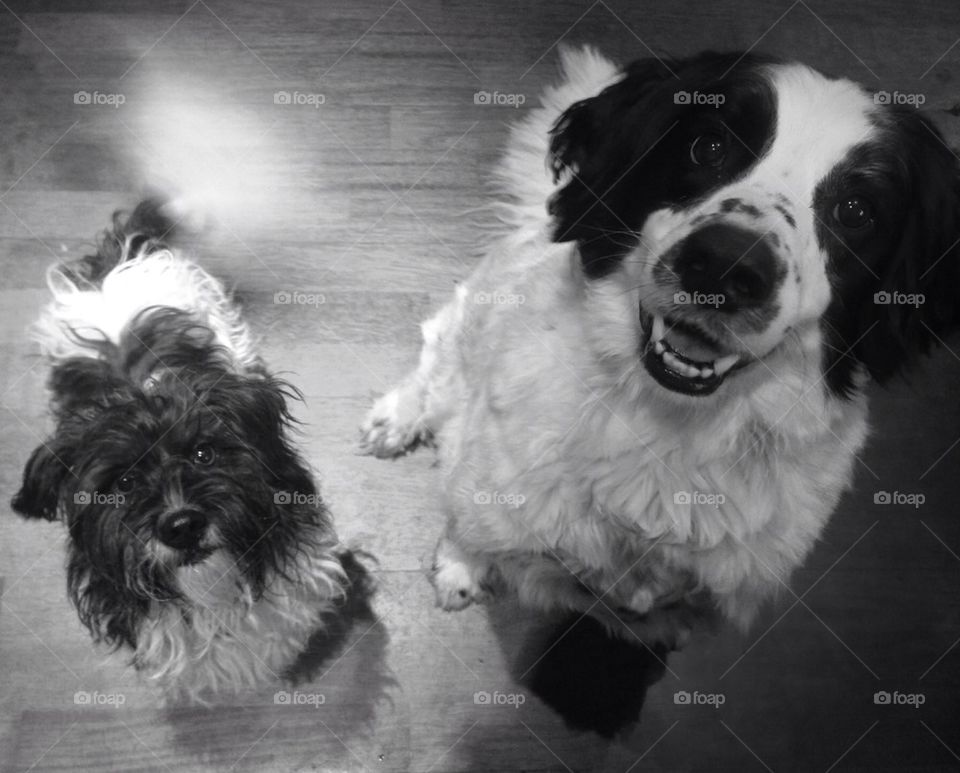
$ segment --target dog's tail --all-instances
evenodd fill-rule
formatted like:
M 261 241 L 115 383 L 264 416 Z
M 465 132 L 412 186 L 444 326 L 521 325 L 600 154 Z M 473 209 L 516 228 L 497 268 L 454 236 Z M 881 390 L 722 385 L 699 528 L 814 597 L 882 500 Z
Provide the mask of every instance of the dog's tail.
M 114 214 L 111 226 L 100 235 L 95 253 L 70 262 L 54 265 L 48 270 L 47 282 L 53 297 L 34 326 L 33 331 L 44 355 L 55 360 L 73 356 L 95 356 L 98 342 L 118 344 L 126 328 L 146 310 L 163 307 L 185 311 L 213 330 L 219 343 L 229 348 L 245 367 L 258 362 L 251 335 L 226 287 L 191 258 L 186 247 L 177 243 L 182 220 L 177 213 L 190 213 L 177 201 L 158 197 L 144 199 L 128 214 L 120 212 Z M 196 225 L 190 222 L 182 230 L 192 232 Z
M 111 227 L 103 231 L 97 240 L 96 251 L 80 258 L 55 265 L 48 272 L 48 283 L 55 294 L 65 281 L 74 288 L 93 290 L 99 289 L 107 275 L 120 264 L 157 250 L 165 249 L 175 241 L 179 225 L 174 202 L 158 196 L 143 199 L 131 212 L 120 210 L 113 213 Z

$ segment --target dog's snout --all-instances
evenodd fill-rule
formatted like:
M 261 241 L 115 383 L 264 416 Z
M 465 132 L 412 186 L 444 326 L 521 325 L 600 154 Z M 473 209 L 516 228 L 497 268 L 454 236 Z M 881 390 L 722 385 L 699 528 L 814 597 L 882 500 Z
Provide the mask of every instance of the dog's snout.
M 187 549 L 197 546 L 207 526 L 207 518 L 201 511 L 193 509 L 180 509 L 170 512 L 164 513 L 159 520 L 157 531 L 160 540 L 169 547 L 177 549 Z
M 673 267 L 684 291 L 695 297 L 705 296 L 711 299 L 705 303 L 721 310 L 732 311 L 761 306 L 770 300 L 782 271 L 779 266 L 779 260 L 765 235 L 754 231 L 722 223 L 716 223 L 696 230 L 681 242 Z

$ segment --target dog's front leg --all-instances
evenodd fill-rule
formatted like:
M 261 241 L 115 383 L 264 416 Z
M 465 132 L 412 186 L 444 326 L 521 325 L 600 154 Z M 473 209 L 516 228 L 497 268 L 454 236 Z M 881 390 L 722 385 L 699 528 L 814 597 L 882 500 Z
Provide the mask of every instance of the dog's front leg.
M 489 577 L 492 568 L 489 561 L 480 556 L 470 553 L 461 547 L 452 539 L 448 530 L 438 543 L 432 568 L 430 578 L 436 592 L 437 605 L 448 611 L 462 610 L 474 602 L 481 603 L 487 601 L 491 595 L 489 588 Z

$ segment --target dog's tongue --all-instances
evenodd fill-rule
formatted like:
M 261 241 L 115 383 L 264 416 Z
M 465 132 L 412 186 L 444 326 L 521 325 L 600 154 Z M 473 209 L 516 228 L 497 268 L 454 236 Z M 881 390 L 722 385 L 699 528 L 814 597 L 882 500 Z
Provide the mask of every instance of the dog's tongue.
M 710 363 L 723 354 L 714 347 L 699 337 L 688 333 L 676 326 L 671 328 L 669 326 L 665 332 L 665 339 L 672 349 L 690 360 L 705 363 Z

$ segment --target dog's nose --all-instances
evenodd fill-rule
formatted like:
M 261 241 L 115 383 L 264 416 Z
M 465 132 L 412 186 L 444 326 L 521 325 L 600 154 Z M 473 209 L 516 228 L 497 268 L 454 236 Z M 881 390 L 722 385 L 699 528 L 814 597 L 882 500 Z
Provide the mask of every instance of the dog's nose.
M 694 302 L 731 312 L 761 306 L 769 301 L 778 282 L 785 272 L 780 260 L 773 250 L 765 234 L 722 223 L 714 223 L 694 231 L 681 242 L 673 268 L 680 280 L 681 288 L 692 297 Z M 707 297 L 705 302 L 698 301 L 697 297 Z
M 168 546 L 177 549 L 185 549 L 197 546 L 207 526 L 207 518 L 201 511 L 190 509 L 182 509 L 166 513 L 160 518 L 157 529 L 158 535 L 161 541 Z

